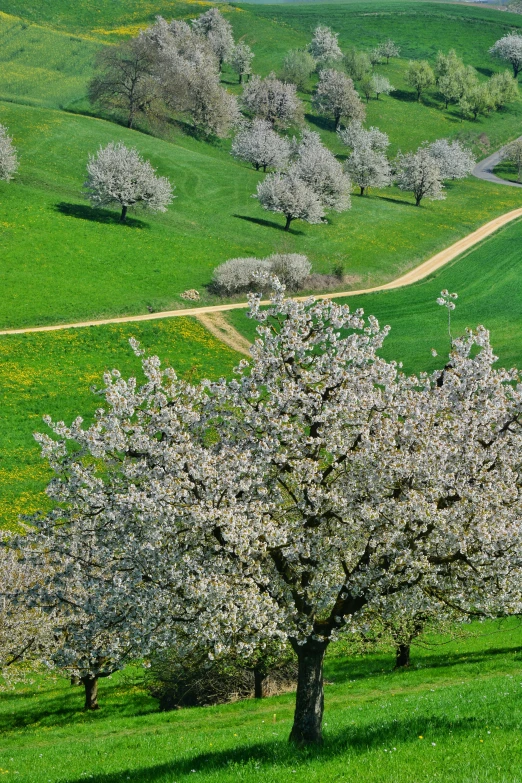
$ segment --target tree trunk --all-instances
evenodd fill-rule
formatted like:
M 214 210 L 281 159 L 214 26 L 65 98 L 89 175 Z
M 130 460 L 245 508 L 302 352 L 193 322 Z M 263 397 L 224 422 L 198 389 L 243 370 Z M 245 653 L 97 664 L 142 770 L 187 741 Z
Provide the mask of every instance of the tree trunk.
M 395 669 L 404 668 L 410 665 L 410 644 L 399 644 L 396 648 L 396 658 Z
M 341 115 L 337 115 L 337 113 L 334 118 L 335 120 L 335 131 L 337 131 L 339 129 L 341 120 Z
M 360 186 L 360 196 L 364 196 L 365 186 Z
M 293 726 L 289 740 L 299 745 L 316 744 L 322 743 L 322 722 L 324 707 L 323 676 L 323 662 L 327 643 L 308 639 L 304 645 L 293 645 L 298 658 L 298 673 L 296 703 Z
M 242 84 L 243 82 L 243 75 L 241 72 L 239 75 L 239 84 Z
M 265 697 L 265 686 L 266 676 L 258 669 L 253 669 L 254 677 L 254 697 L 257 699 L 261 699 Z
M 284 229 L 286 231 L 288 231 L 292 220 L 293 218 L 290 216 L 286 216 L 286 223 Z
M 86 676 L 81 679 L 85 689 L 85 710 L 95 710 L 99 709 L 98 700 L 98 677 Z
M 421 205 L 420 204 L 422 199 L 422 195 L 418 195 L 417 197 L 416 195 L 416 202 L 415 204 L 417 207 Z
M 120 218 L 120 222 L 123 223 L 127 222 L 126 221 L 127 212 L 128 208 L 127 206 L 123 206 Z

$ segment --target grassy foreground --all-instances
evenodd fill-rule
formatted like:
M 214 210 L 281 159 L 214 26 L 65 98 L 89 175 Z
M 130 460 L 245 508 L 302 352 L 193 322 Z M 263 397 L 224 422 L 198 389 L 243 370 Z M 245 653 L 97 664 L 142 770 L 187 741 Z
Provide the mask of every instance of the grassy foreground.
M 102 401 L 92 391 L 92 387 L 103 388 L 103 372 L 117 368 L 126 376 L 140 373 L 140 361 L 134 355 L 128 343 L 130 336 L 138 339 L 149 353 L 157 353 L 164 363 L 174 367 L 180 376 L 196 380 L 204 376 L 217 378 L 230 373 L 241 357 L 213 337 L 195 319 L 176 318 L 160 321 L 0 337 L 0 526 L 15 526 L 19 514 L 30 513 L 45 505 L 43 490 L 50 477 L 50 472 L 39 456 L 39 448 L 31 435 L 36 431 L 47 431 L 41 417 L 47 413 L 55 420 L 71 421 L 79 414 L 87 421 Z
M 78 783 L 86 779 L 98 783 L 180 783 L 187 780 L 209 783 L 257 782 L 378 783 L 519 783 L 522 752 L 522 630 L 518 620 L 471 626 L 476 636 L 443 644 L 440 638 L 428 649 L 415 649 L 411 671 L 392 672 L 392 654 L 386 651 L 355 658 L 329 656 L 326 666 L 325 744 L 322 748 L 296 752 L 287 742 L 293 711 L 293 693 L 256 703 L 254 699 L 225 706 L 156 713 L 156 702 L 142 690 L 136 671 L 123 672 L 100 685 L 100 713 L 87 715 L 80 709 L 82 693 L 63 680 L 41 679 L 2 697 L 0 704 L 0 774 L 19 783 Z

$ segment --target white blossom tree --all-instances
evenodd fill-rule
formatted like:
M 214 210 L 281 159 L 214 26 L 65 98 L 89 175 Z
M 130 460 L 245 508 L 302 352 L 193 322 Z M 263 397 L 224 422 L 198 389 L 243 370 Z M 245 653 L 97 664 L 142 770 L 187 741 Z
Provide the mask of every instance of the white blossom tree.
M 353 120 L 343 129 L 338 130 L 338 137 L 341 142 L 353 150 L 363 146 L 368 147 L 377 152 L 385 153 L 390 144 L 388 135 L 372 125 L 368 130 L 363 127 L 361 122 L 357 120 Z
M 489 49 L 489 53 L 494 57 L 510 64 L 513 70 L 514 77 L 517 78 L 522 68 L 522 35 L 517 31 L 511 31 L 495 42 L 495 44 Z
M 289 141 L 277 133 L 269 121 L 261 119 L 256 119 L 249 123 L 245 123 L 239 130 L 232 143 L 231 154 L 236 158 L 251 163 L 257 171 L 262 168 L 266 173 L 267 168 L 284 169 L 288 163 L 291 153 L 291 145 Z
M 429 63 L 424 60 L 415 60 L 409 62 L 405 75 L 405 82 L 414 89 L 418 101 L 420 101 L 423 93 L 428 89 L 435 84 L 435 75 Z
M 389 81 L 386 77 L 379 74 L 374 74 L 371 81 L 372 83 L 373 90 L 376 94 L 376 98 L 379 99 L 379 95 L 384 94 L 389 95 L 397 89 Z
M 50 577 L 49 563 L 45 563 L 43 569 L 38 571 L 22 560 L 18 553 L 11 547 L 10 536 L 5 533 L 1 540 L 0 553 L 0 685 L 11 686 L 26 676 L 27 672 L 50 664 L 50 656 L 55 643 L 50 616 L 39 608 L 30 606 L 26 599 L 28 592 L 36 585 Z
M 303 120 L 303 109 L 302 104 L 298 97 L 295 84 L 283 82 L 277 79 L 273 72 L 267 77 L 262 79 L 258 76 L 254 76 L 245 87 L 242 96 L 242 102 L 245 108 L 259 119 L 266 119 L 273 125 L 280 128 L 286 128 L 292 125 L 300 125 Z
M 395 163 L 396 184 L 402 190 L 412 192 L 415 198 L 415 205 L 419 206 L 424 198 L 431 200 L 442 200 L 446 198 L 439 164 L 431 155 L 427 145 L 422 145 L 417 151 L 405 154 L 399 153 Z
M 12 138 L 8 135 L 8 131 L 6 127 L 0 124 L 0 180 L 8 181 L 12 179 L 18 168 L 18 160 L 16 150 L 12 142 Z
M 345 166 L 353 183 L 360 188 L 360 194 L 362 197 L 369 187 L 383 188 L 392 184 L 392 174 L 390 164 L 385 154 L 374 149 L 369 145 L 359 145 L 354 150 L 346 162 Z
M 196 34 L 206 38 L 218 60 L 220 69 L 225 61 L 229 58 L 234 48 L 234 41 L 232 27 L 217 8 L 211 8 L 192 21 L 192 28 Z
M 262 182 L 258 183 L 256 197 L 263 208 L 268 211 L 283 214 L 286 219 L 284 230 L 288 231 L 293 220 L 299 219 L 312 224 L 318 224 L 324 222 L 324 208 L 317 193 L 296 174 L 293 170 L 286 172 L 269 174 Z
M 281 77 L 284 82 L 294 83 L 299 90 L 303 90 L 316 66 L 316 62 L 312 56 L 308 51 L 296 49 L 298 50 L 290 50 L 285 56 L 282 64 Z
M 150 162 L 143 159 L 135 148 L 127 148 L 124 144 L 111 142 L 105 147 L 100 147 L 96 155 L 90 155 L 87 167 L 88 176 L 84 188 L 92 205 L 96 207 L 104 207 L 118 204 L 121 208 L 120 222 L 125 222 L 128 209 L 138 207 L 152 211 L 164 212 L 173 199 L 172 186 L 167 178 L 156 176 L 155 171 Z
M 234 47 L 228 56 L 228 61 L 231 67 L 238 75 L 240 85 L 243 81 L 243 78 L 251 74 L 251 66 L 254 54 L 249 46 L 243 42 L 238 42 Z
M 274 281 L 276 290 L 268 309 L 261 308 L 259 295 L 251 296 L 251 316 L 260 323 L 251 361 L 241 362 L 235 380 L 193 386 L 181 381 L 155 358 L 144 360 L 145 384 L 106 375 L 106 410 L 99 410 L 95 423 L 84 431 L 80 418 L 69 428 L 55 424 L 58 443 L 43 442 L 59 477 L 53 484 L 61 505 L 54 513 L 53 533 L 61 541 L 76 518 L 83 517 L 108 548 L 104 575 L 115 587 L 115 605 L 136 606 L 130 624 L 140 615 L 156 641 L 176 640 L 176 624 L 193 638 L 197 636 L 216 653 L 232 648 L 249 655 L 259 637 L 288 639 L 296 654 L 299 668 L 292 741 L 301 744 L 320 742 L 323 707 L 322 665 L 329 643 L 344 630 L 359 632 L 368 613 L 396 595 L 399 610 L 406 614 L 418 606 L 419 592 L 460 612 L 518 614 L 521 610 L 521 501 L 519 470 L 522 435 L 522 386 L 517 371 L 496 370 L 487 332 L 482 326 L 454 342 L 447 366 L 428 376 L 408 377 L 378 355 L 387 333 L 374 318 L 329 301 L 284 300 L 284 290 Z M 76 568 L 90 569 L 82 540 L 67 549 Z M 100 580 L 92 576 L 93 611 Z
M 322 144 L 319 134 L 305 130 L 296 146 L 295 159 L 289 171 L 300 180 L 306 183 L 317 195 L 324 209 L 342 212 L 350 208 L 350 195 L 351 183 L 341 164 L 330 151 Z
M 476 162 L 472 153 L 457 140 L 439 139 L 429 145 L 428 149 L 431 156 L 437 163 L 439 167 L 442 180 L 452 179 L 451 180 L 466 178 L 472 172 Z
M 320 71 L 317 87 L 313 99 L 313 105 L 316 110 L 329 116 L 333 117 L 336 131 L 340 126 L 342 120 L 358 120 L 363 121 L 365 117 L 365 110 L 354 87 L 352 79 L 341 72 L 331 69 Z
M 379 47 L 382 55 L 386 60 L 387 65 L 391 57 L 392 58 L 399 57 L 401 49 L 391 38 L 379 45 Z
M 314 32 L 312 40 L 308 47 L 308 51 L 314 59 L 318 66 L 323 67 L 334 63 L 341 60 L 343 55 L 338 43 L 338 34 L 333 32 L 329 27 L 322 25 L 318 25 Z
M 521 183 L 522 171 L 522 139 L 518 138 L 507 145 L 502 150 L 502 158 L 514 164 L 517 170 L 517 181 Z

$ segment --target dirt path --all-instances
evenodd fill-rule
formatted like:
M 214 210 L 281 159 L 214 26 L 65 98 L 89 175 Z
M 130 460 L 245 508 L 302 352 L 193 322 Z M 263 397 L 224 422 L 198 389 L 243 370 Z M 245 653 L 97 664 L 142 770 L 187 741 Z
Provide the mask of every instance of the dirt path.
M 250 356 L 250 342 L 238 332 L 225 318 L 221 312 L 216 312 L 209 314 L 204 314 L 197 317 L 200 322 L 211 334 L 237 352 Z
M 323 294 L 317 294 L 317 298 L 332 299 L 360 295 L 373 292 L 393 289 L 409 285 L 424 278 L 515 219 L 522 217 L 522 207 L 510 211 L 490 221 L 444 250 L 438 253 L 414 269 L 394 280 L 383 285 L 365 289 Z M 248 307 L 247 302 L 235 303 L 173 310 L 147 314 L 94 320 L 72 323 L 4 330 L 0 331 L 0 335 L 8 335 L 54 331 L 66 329 L 156 320 L 164 318 L 194 316 L 199 317 Z M 308 297 L 295 297 L 303 300 Z

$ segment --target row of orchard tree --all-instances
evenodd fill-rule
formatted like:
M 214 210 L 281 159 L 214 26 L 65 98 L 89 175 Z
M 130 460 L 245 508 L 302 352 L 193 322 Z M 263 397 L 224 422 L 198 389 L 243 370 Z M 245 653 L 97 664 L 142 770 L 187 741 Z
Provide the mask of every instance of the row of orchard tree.
M 258 170 L 276 169 L 258 184 L 256 196 L 264 209 L 285 215 L 287 231 L 295 218 L 314 224 L 324 222 L 326 211 L 343 212 L 350 208 L 350 193 L 353 185 L 358 186 L 361 197 L 371 188 L 385 188 L 395 183 L 401 190 L 413 193 L 416 206 L 420 206 L 423 199 L 440 200 L 445 198 L 444 181 L 464 178 L 473 170 L 475 163 L 472 153 L 457 140 L 440 139 L 430 144 L 426 142 L 415 151 L 405 154 L 399 153 L 393 161 L 388 158 L 387 151 L 390 143 L 387 135 L 374 126 L 366 130 L 359 119 L 350 120 L 347 127 L 338 131 L 339 140 L 351 151 L 343 165 L 322 142 L 318 133 L 305 130 L 299 139 L 288 139 L 278 134 L 267 119 L 258 119 L 243 124 L 233 140 L 231 154 L 237 158 L 250 163 Z
M 261 310 L 259 296 L 251 295 L 250 314 L 259 324 L 251 359 L 242 361 L 233 380 L 187 382 L 133 345 L 143 362 L 144 383 L 112 371 L 104 376 L 104 403 L 88 428 L 79 417 L 70 425 L 48 421 L 53 434 L 36 436 L 56 475 L 47 489 L 55 509 L 31 518 L 22 534 L 6 536 L 0 549 L 3 587 L 1 654 L 4 667 L 28 651 L 83 681 L 88 706 L 95 707 L 97 681 L 133 660 L 174 647 L 181 654 L 204 648 L 208 660 L 233 655 L 253 660 L 289 644 L 297 659 L 297 688 L 292 740 L 300 744 L 320 742 L 323 713 L 323 659 L 330 644 L 341 636 L 366 635 L 384 622 L 414 630 L 428 618 L 509 616 L 522 610 L 522 379 L 518 371 L 497 369 L 487 330 L 481 326 L 453 342 L 450 356 L 432 373 L 406 377 L 397 363 L 383 360 L 379 353 L 388 332 L 372 317 L 329 301 L 286 299 L 276 278 L 270 307 Z M 438 303 L 452 311 L 455 296 L 443 291 Z
M 342 118 L 355 119 L 361 112 L 359 95 L 354 86 L 354 81 L 367 101 L 374 95 L 389 94 L 396 90 L 384 75 L 372 71 L 373 66 L 399 56 L 400 48 L 390 39 L 368 52 L 351 49 L 344 55 L 338 43 L 338 34 L 319 24 L 307 49 L 289 51 L 283 61 L 280 80 L 273 74 L 265 81 L 255 75 L 247 84 L 239 101 L 224 88 L 220 79 L 221 69 L 226 62 L 237 72 L 240 83 L 251 75 L 254 54 L 246 42 L 235 43 L 231 25 L 215 7 L 189 22 L 178 20 L 167 22 L 159 16 L 154 25 L 123 44 L 104 48 L 98 57 L 98 73 L 89 85 L 89 100 L 107 110 L 123 112 L 130 128 L 141 115 L 151 118 L 164 117 L 173 112 L 187 115 L 195 127 L 207 134 L 226 136 L 239 120 L 241 108 L 257 118 L 267 119 L 281 127 L 302 122 L 304 107 L 296 92 L 305 87 L 312 72 L 317 71 L 320 78 L 314 102 L 315 108 L 334 119 L 337 130 Z M 460 60 L 453 50 L 449 54 L 439 53 L 434 71 L 427 61 L 411 61 L 406 71 L 406 80 L 419 99 L 426 90 L 436 85 L 446 107 L 450 103 L 458 103 L 464 116 L 475 119 L 516 99 L 518 93 L 517 76 L 522 66 L 522 36 L 515 32 L 505 35 L 490 50 L 491 54 L 512 66 L 514 78 L 507 72 L 496 74 L 486 83 L 479 80 L 477 71 Z

